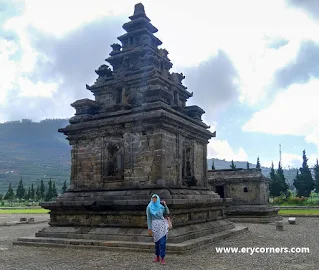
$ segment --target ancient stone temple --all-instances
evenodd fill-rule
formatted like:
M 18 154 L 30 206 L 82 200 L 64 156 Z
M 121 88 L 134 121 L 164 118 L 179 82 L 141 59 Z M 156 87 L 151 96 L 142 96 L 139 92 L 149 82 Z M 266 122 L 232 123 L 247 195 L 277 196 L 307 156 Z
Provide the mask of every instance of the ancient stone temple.
M 243 230 L 225 218 L 225 204 L 229 199 L 221 197 L 209 189 L 207 181 L 207 142 L 216 135 L 208 131 L 208 127 L 201 119 L 204 112 L 199 106 L 187 106 L 186 102 L 192 95 L 183 84 L 183 74 L 169 72 L 172 66 L 167 50 L 157 48 L 163 43 L 154 35 L 158 30 L 151 23 L 145 12 L 142 4 L 137 4 L 129 22 L 124 24 L 123 29 L 127 32 L 117 38 L 121 43 L 111 44 L 112 50 L 106 61 L 113 67 L 103 64 L 95 71 L 98 77 L 94 84 L 85 86 L 94 94 L 94 100 L 82 99 L 71 104 L 76 110 L 75 116 L 70 119 L 70 125 L 58 131 L 66 135 L 72 148 L 72 160 L 70 188 L 54 202 L 42 203 L 43 208 L 50 209 L 50 226 L 37 233 L 37 237 L 19 239 L 18 243 L 56 244 L 97 245 L 107 247 L 149 249 L 153 250 L 152 239 L 148 236 L 145 210 L 152 194 L 156 193 L 167 202 L 170 209 L 174 228 L 170 232 L 168 247 L 168 252 L 183 252 L 214 240 L 215 236 L 219 238 Z
M 260 169 L 227 169 L 223 170 L 208 170 L 208 183 L 212 190 L 219 194 L 221 198 L 227 197 L 232 199 L 231 203 L 229 203 L 226 209 L 227 218 L 232 221 L 237 222 L 269 223 L 283 218 L 278 215 L 279 207 L 274 207 L 269 205 L 269 185 L 270 179 L 263 176 Z

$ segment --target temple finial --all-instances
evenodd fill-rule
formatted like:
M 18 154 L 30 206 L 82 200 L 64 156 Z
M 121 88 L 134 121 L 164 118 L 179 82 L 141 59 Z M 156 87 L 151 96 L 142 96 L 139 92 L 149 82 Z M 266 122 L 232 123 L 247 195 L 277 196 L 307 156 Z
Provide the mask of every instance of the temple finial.
M 134 16 L 142 14 L 145 14 L 145 10 L 143 4 L 141 3 L 139 3 L 135 5 L 134 10 Z
M 147 19 L 149 21 L 150 21 L 148 17 L 147 17 L 145 12 L 144 5 L 141 3 L 139 3 L 135 5 L 134 10 L 134 14 L 128 18 L 132 19 L 130 20 L 133 20 L 143 17 Z

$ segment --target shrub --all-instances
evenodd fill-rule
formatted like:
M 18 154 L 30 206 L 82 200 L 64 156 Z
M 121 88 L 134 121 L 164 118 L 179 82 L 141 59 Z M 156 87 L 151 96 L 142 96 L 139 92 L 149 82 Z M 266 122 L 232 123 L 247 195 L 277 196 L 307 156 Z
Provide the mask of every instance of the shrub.
M 280 197 L 274 197 L 273 200 L 273 204 L 278 205 L 283 204 L 285 201 L 283 197 L 279 196 Z
M 299 205 L 303 205 L 307 204 L 307 198 L 305 197 L 290 197 L 288 200 L 288 201 L 290 204 Z

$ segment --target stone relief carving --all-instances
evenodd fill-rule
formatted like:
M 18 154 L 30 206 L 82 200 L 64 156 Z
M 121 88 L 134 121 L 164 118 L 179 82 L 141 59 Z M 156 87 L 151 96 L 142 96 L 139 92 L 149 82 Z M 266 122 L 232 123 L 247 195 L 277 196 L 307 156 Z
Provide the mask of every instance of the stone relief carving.
M 185 78 L 186 77 L 182 74 L 184 73 L 172 73 L 171 76 L 172 80 L 178 83 L 182 84 L 182 82 Z
M 96 80 L 95 84 L 100 84 L 106 81 L 104 80 L 113 76 L 113 72 L 109 67 L 108 65 L 103 64 L 96 70 L 95 71 L 98 76 L 97 80 Z

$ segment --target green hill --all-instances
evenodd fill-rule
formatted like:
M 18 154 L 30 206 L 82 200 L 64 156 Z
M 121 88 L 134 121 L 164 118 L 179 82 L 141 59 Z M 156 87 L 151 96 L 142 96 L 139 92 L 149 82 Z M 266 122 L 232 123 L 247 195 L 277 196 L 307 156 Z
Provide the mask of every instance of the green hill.
M 69 182 L 70 172 L 70 147 L 63 134 L 58 133 L 58 128 L 65 127 L 68 123 L 68 119 L 56 119 L 44 120 L 38 123 L 24 118 L 22 121 L 13 121 L 0 124 L 0 193 L 4 194 L 7 190 L 10 181 L 15 189 L 21 176 L 26 187 L 32 183 L 37 184 L 42 178 L 46 183 L 50 178 L 56 182 L 57 188 L 61 188 L 64 181 Z

